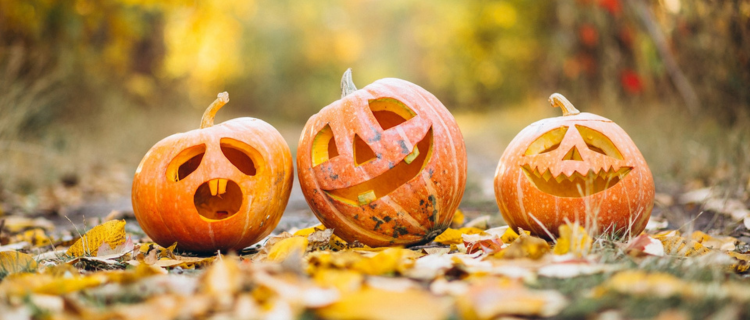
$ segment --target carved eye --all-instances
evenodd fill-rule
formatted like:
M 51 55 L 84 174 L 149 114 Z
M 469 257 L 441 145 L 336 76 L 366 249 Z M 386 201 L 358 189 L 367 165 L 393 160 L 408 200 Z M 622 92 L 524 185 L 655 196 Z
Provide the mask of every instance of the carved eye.
M 524 154 L 525 156 L 532 155 L 541 154 L 553 151 L 559 147 L 568 129 L 567 125 L 549 131 L 545 133 L 530 144 Z
M 616 159 L 623 160 L 623 156 L 610 139 L 603 134 L 597 131 L 580 125 L 576 125 L 576 128 L 579 132 L 587 146 L 590 150 Z
M 383 130 L 386 130 L 399 125 L 414 117 L 416 114 L 407 106 L 398 100 L 391 98 L 379 98 L 381 99 L 369 100 L 369 107 L 373 115 Z
M 330 125 L 327 125 L 319 131 L 313 140 L 312 145 L 312 153 L 311 151 L 313 166 L 316 166 L 325 162 L 339 155 L 335 139 Z
M 222 138 L 220 142 L 221 150 L 227 159 L 238 169 L 243 173 L 250 176 L 255 176 L 257 172 L 256 165 L 261 165 L 256 163 L 253 159 L 261 159 L 260 155 L 255 149 L 243 142 L 229 138 Z
M 196 170 L 199 166 L 206 151 L 206 144 L 202 144 L 196 146 L 190 147 L 179 153 L 171 162 L 168 166 L 166 174 L 168 180 L 175 182 L 181 181 Z

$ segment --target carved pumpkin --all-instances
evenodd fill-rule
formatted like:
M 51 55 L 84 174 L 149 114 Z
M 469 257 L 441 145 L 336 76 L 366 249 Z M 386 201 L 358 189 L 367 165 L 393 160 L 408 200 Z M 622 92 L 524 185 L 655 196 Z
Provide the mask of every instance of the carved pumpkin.
M 358 91 L 351 81 L 351 73 L 348 69 L 342 80 L 342 98 L 326 107 L 309 119 L 301 136 L 297 156 L 298 174 L 303 193 L 314 213 L 327 228 L 332 228 L 337 235 L 349 242 L 356 240 L 370 246 L 405 245 L 429 241 L 448 227 L 463 195 L 466 176 L 466 155 L 463 139 L 455 120 L 445 107 L 431 94 L 417 85 L 398 79 L 381 79 Z
M 590 113 L 581 113 L 561 94 L 553 94 L 550 98 L 550 104 L 563 110 L 563 116 L 539 121 L 528 126 L 513 139 L 500 159 L 495 178 L 495 192 L 497 201 L 504 219 L 514 229 L 519 227 L 544 237 L 557 234 L 559 226 L 569 221 L 579 223 L 596 232 L 611 232 L 621 235 L 638 235 L 645 227 L 653 208 L 654 186 L 652 175 L 641 153 L 623 129 L 610 120 Z
M 238 118 L 213 126 L 215 113 L 229 100 L 226 91 L 207 109 L 203 116 L 200 129 L 169 136 L 152 147 L 145 156 L 136 170 L 132 191 L 132 201 L 135 215 L 145 233 L 161 246 L 168 246 L 177 241 L 180 250 L 200 252 L 210 252 L 242 249 L 262 239 L 270 233 L 278 223 L 288 201 L 293 181 L 293 168 L 289 147 L 279 133 L 272 126 L 261 120 L 252 118 Z

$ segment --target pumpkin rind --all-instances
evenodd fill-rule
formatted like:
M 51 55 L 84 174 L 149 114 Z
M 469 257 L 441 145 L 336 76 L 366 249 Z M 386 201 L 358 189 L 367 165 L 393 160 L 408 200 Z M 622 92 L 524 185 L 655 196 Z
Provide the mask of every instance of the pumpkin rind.
M 549 237 L 548 232 L 557 237 L 558 227 L 567 221 L 579 223 L 598 233 L 611 232 L 621 235 L 636 235 L 644 230 L 653 208 L 654 186 L 652 175 L 641 153 L 624 130 L 609 119 L 589 113 L 579 113 L 541 120 L 526 127 L 513 139 L 502 155 L 495 174 L 495 193 L 498 205 L 505 221 L 514 229 L 522 228 L 540 236 Z M 559 196 L 543 191 L 532 180 L 545 184 L 541 179 L 547 178 L 551 184 L 569 177 L 587 176 L 591 172 L 607 177 L 608 182 L 618 180 L 612 184 L 607 184 L 605 190 L 589 189 L 594 194 L 585 194 Z M 599 133 L 610 139 L 623 159 L 600 154 L 590 149 L 580 132 Z M 541 154 L 526 154 L 531 144 L 545 134 L 559 128 L 568 128 L 556 149 Z M 570 154 L 574 148 L 577 153 L 576 159 Z M 538 172 L 540 177 L 531 177 Z M 556 190 L 552 187 L 544 190 Z
M 132 191 L 132 201 L 135 215 L 145 233 L 161 246 L 168 246 L 176 242 L 181 250 L 203 252 L 238 250 L 253 244 L 271 233 L 279 221 L 288 201 L 292 185 L 293 169 L 290 150 L 283 138 L 272 126 L 262 120 L 251 118 L 237 118 L 217 125 L 169 136 L 152 147 L 144 157 L 135 174 Z M 242 204 L 236 213 L 224 219 L 210 219 L 199 214 L 194 201 L 194 195 L 200 186 L 211 179 L 227 179 L 237 184 L 242 192 Z M 258 171 L 252 176 L 245 174 L 228 160 L 221 150 L 221 139 L 232 139 L 252 147 L 262 159 L 253 159 Z M 203 144 L 207 147 L 198 168 L 180 181 L 171 181 L 166 173 L 172 159 L 185 149 Z
M 319 220 L 328 228 L 334 229 L 337 235 L 349 242 L 357 241 L 370 246 L 405 245 L 428 241 L 447 228 L 463 195 L 466 177 L 466 154 L 463 139 L 455 120 L 445 107 L 431 94 L 417 85 L 398 79 L 381 79 L 334 102 L 309 119 L 301 136 L 297 156 L 298 176 L 305 198 Z M 382 99 L 393 99 L 383 103 L 401 103 L 415 114 L 409 119 L 391 128 L 382 129 L 370 108 L 370 102 L 386 101 Z M 313 160 L 313 148 L 316 135 L 330 127 L 338 155 L 325 161 Z M 358 165 L 355 161 L 355 141 L 358 138 L 365 142 L 373 153 L 373 158 Z M 394 183 L 393 179 L 409 179 L 399 186 L 371 187 L 394 170 L 403 170 L 415 176 L 398 175 L 383 183 Z M 373 188 L 372 193 L 363 192 L 357 197 L 337 196 L 357 193 L 357 187 Z M 418 171 L 408 165 L 423 163 Z

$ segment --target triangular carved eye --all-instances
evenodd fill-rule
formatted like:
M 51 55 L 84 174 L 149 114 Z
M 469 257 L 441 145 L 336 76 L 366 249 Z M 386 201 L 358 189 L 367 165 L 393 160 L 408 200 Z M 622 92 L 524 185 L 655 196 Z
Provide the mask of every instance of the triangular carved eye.
M 568 129 L 567 125 L 549 131 L 545 133 L 531 143 L 523 155 L 532 155 L 541 154 L 553 151 L 559 147 Z
M 611 140 L 603 134 L 593 129 L 578 125 L 576 127 L 587 146 L 590 150 L 616 159 L 620 160 L 624 159 L 622 155 Z
M 235 167 L 243 173 L 250 176 L 256 176 L 258 163 L 252 159 L 256 158 L 257 159 L 261 157 L 256 150 L 250 146 L 240 141 L 228 138 L 222 138 L 220 144 L 222 153 Z
M 358 166 L 375 158 L 376 158 L 376 154 L 367 143 L 356 134 L 355 134 L 354 138 L 353 147 L 353 151 L 354 155 L 355 165 Z
M 174 182 L 180 181 L 184 179 L 198 168 L 206 151 L 206 144 L 202 144 L 196 146 L 190 147 L 179 153 L 170 163 L 167 168 L 167 179 Z
M 382 129 L 386 130 L 399 125 L 414 117 L 416 114 L 407 106 L 398 100 L 391 98 L 379 98 L 381 99 L 369 100 L 369 106 L 370 110 Z

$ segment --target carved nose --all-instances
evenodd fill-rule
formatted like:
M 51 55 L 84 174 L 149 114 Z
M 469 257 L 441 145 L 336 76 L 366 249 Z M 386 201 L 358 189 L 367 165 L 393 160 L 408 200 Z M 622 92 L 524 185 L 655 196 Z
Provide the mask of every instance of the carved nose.
M 577 148 L 578 147 L 573 146 L 565 155 L 562 159 L 563 160 L 583 161 L 583 160 L 580 153 Z

